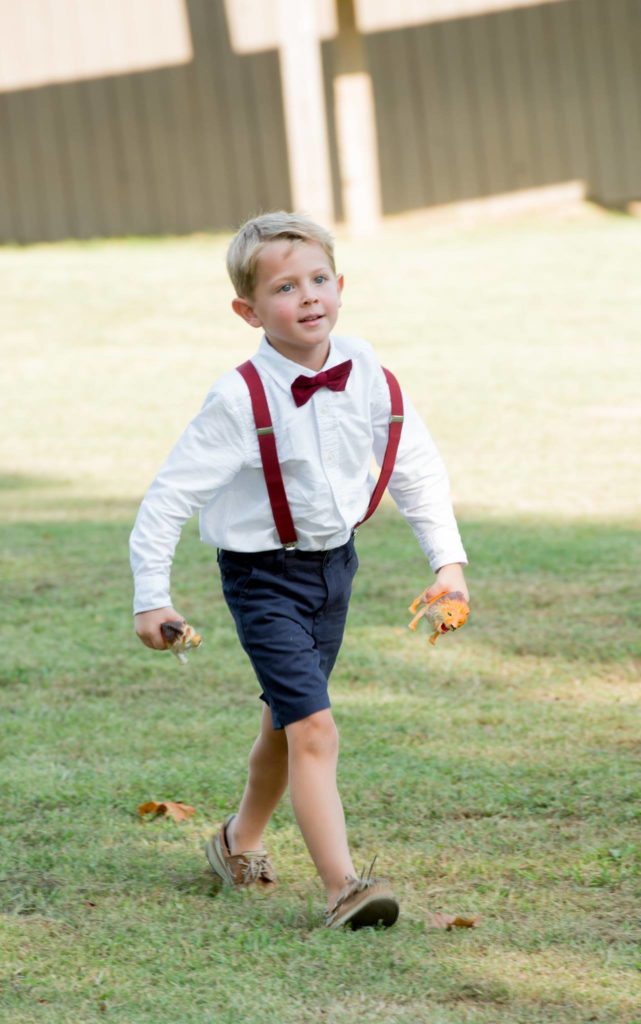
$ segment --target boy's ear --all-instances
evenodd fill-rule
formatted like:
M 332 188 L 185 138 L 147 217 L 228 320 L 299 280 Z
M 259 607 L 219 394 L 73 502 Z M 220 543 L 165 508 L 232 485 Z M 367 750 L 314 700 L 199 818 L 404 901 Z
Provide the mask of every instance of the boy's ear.
M 342 295 L 344 284 L 344 274 L 337 274 L 336 278 L 339 296 L 339 308 L 342 304 Z
M 256 314 L 251 304 L 245 298 L 235 297 L 232 301 L 232 310 L 250 325 L 254 327 L 261 327 L 262 323 Z

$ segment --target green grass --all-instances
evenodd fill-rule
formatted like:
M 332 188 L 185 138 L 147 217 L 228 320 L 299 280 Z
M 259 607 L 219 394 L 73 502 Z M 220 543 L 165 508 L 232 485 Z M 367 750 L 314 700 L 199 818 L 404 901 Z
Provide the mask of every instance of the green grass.
M 130 1024 L 415 1024 L 624 1024 L 641 1022 L 640 832 L 641 542 L 637 509 L 641 460 L 639 227 L 632 220 L 592 215 L 574 222 L 530 220 L 462 232 L 397 221 L 377 244 L 340 240 L 337 252 L 348 279 L 340 328 L 368 336 L 414 397 L 447 459 L 470 563 L 473 615 L 463 631 L 432 648 L 406 629 L 408 602 L 429 580 L 410 531 L 388 504 L 358 535 L 361 562 L 345 644 L 331 686 L 342 745 L 340 780 L 356 863 L 367 864 L 375 852 L 403 901 L 400 924 L 389 932 L 327 933 L 320 926 L 323 895 L 285 799 L 268 838 L 283 884 L 273 896 L 217 892 L 204 866 L 202 841 L 239 798 L 259 712 L 255 688 L 221 597 L 214 559 L 190 523 L 177 553 L 173 592 L 177 607 L 204 632 L 206 644 L 182 671 L 171 656 L 143 650 L 131 632 L 127 539 L 139 497 L 215 375 L 251 354 L 256 339 L 228 310 L 223 238 L 49 246 L 0 251 L 0 272 L 6 287 L 0 493 L 2 576 L 0 923 L 2 1024 L 83 1024 L 104 1019 Z M 184 824 L 138 821 L 135 808 L 146 799 L 182 799 L 198 809 Z M 428 927 L 430 912 L 480 913 L 478 929 L 447 933 Z

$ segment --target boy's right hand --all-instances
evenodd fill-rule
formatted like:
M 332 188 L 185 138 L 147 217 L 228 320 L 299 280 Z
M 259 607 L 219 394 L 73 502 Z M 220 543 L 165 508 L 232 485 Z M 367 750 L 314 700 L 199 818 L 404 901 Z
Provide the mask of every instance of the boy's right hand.
M 163 623 L 181 621 L 184 625 L 186 620 L 171 607 L 166 607 L 138 613 L 134 617 L 135 630 L 137 635 L 146 646 L 153 649 L 162 650 L 167 649 L 168 644 L 162 634 L 161 627 Z

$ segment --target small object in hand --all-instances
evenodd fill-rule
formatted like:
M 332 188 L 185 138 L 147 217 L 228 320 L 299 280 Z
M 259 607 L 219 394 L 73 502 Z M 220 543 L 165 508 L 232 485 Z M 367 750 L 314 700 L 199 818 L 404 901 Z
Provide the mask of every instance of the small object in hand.
M 422 595 L 416 598 L 409 607 L 409 611 L 415 616 L 409 624 L 409 628 L 415 631 L 421 618 L 425 617 L 427 624 L 433 631 L 429 639 L 430 644 L 434 645 L 440 635 L 459 628 L 465 624 L 469 615 L 469 606 L 462 593 L 458 591 L 440 593 L 426 604 L 422 602 Z M 417 611 L 421 604 L 421 608 Z
M 186 652 L 193 648 L 198 648 L 202 643 L 202 638 L 189 624 L 178 621 L 162 622 L 161 629 L 162 635 L 168 644 L 170 649 L 181 664 L 187 664 L 187 657 Z

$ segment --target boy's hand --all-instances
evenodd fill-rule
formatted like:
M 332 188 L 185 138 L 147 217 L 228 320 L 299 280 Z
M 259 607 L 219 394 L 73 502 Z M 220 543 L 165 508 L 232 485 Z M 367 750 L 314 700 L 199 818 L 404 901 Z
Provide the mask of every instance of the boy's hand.
M 179 621 L 185 624 L 185 619 L 171 607 L 166 607 L 139 613 L 134 616 L 135 631 L 143 643 L 149 648 L 163 650 L 169 646 L 161 632 L 161 625 L 166 622 L 174 622 Z
M 449 592 L 458 591 L 463 594 L 465 600 L 469 602 L 469 591 L 464 577 L 463 566 L 459 563 L 453 563 L 442 566 L 436 574 L 436 582 L 424 591 L 421 597 L 422 601 L 426 603 L 432 600 L 444 592 Z

